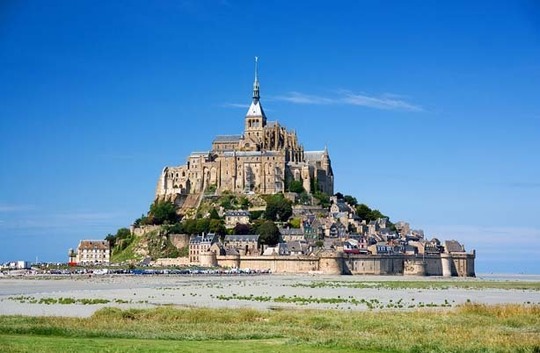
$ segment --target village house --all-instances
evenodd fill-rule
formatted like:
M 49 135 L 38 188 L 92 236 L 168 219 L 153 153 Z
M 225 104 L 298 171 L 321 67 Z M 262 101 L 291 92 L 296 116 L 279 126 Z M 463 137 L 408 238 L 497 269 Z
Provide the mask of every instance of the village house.
M 335 200 L 330 207 L 330 213 L 334 214 L 339 213 L 344 213 L 348 214 L 350 213 L 354 213 L 354 209 L 353 209 L 346 203 L 342 200 L 337 200 L 334 195 L 333 199 Z
M 253 234 L 248 235 L 226 235 L 224 241 L 224 245 L 225 249 L 235 249 L 238 254 L 243 255 L 259 255 L 259 244 L 258 246 L 259 235 Z
M 305 233 L 303 229 L 301 228 L 291 228 L 287 227 L 289 228 L 279 228 L 279 231 L 281 235 L 282 240 L 285 242 L 298 241 L 304 241 L 305 239 Z
M 263 255 L 264 256 L 289 256 L 290 252 L 287 244 L 285 243 L 278 243 L 276 246 L 272 247 L 268 247 L 264 250 Z
M 249 224 L 250 220 L 250 213 L 249 211 L 241 210 L 230 210 L 225 212 L 225 227 L 229 229 L 233 228 L 238 224 L 245 224 L 245 225 Z
M 108 241 L 104 240 L 81 240 L 78 246 L 76 255 L 75 262 L 80 265 L 108 265 L 110 261 L 110 245 Z
M 310 245 L 305 241 L 291 241 L 286 243 L 289 250 L 290 255 L 306 255 L 311 252 L 310 251 Z
M 189 243 L 189 262 L 195 264 L 200 263 L 200 254 L 205 253 L 209 251 L 212 245 L 218 241 L 218 236 L 213 233 L 204 234 L 200 235 L 192 236 Z

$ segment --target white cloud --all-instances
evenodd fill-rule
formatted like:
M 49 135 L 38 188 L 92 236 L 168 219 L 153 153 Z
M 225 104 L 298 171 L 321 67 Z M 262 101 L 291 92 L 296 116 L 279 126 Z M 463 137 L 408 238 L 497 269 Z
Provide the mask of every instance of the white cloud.
M 313 95 L 304 94 L 299 92 L 289 92 L 288 94 L 281 96 L 272 97 L 271 100 L 285 101 L 297 104 L 309 104 L 313 105 L 326 104 L 335 104 L 340 102 L 336 99 L 324 97 Z
M 380 97 L 372 97 L 360 94 L 346 93 L 342 101 L 348 104 L 368 107 L 377 109 L 390 110 L 418 111 L 423 111 L 422 107 L 414 105 L 403 100 L 395 95 L 384 95 Z
M 222 104 L 222 107 L 231 108 L 243 108 L 248 109 L 249 107 L 250 106 L 245 104 L 239 103 L 226 103 Z
M 338 92 L 336 96 L 330 97 L 317 96 L 294 91 L 283 95 L 271 97 L 271 100 L 285 101 L 296 104 L 321 105 L 335 104 L 338 105 L 347 105 L 362 106 L 370 108 L 386 110 L 413 111 L 421 111 L 425 110 L 421 106 L 415 105 L 404 100 L 403 96 L 392 94 L 386 94 L 379 96 L 370 96 L 363 94 L 355 94 L 349 91 L 342 90 Z

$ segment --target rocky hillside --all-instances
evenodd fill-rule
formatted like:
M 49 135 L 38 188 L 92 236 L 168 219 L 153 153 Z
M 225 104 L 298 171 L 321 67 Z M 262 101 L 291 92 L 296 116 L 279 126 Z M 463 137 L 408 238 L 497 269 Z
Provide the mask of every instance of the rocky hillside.
M 153 229 L 148 231 L 142 231 L 140 235 L 131 234 L 130 236 L 119 240 L 117 244 L 113 247 L 112 256 L 112 262 L 138 262 L 149 257 L 152 259 L 163 258 L 173 258 L 181 256 L 183 254 L 170 241 L 168 232 L 165 228 L 159 227 L 153 227 Z

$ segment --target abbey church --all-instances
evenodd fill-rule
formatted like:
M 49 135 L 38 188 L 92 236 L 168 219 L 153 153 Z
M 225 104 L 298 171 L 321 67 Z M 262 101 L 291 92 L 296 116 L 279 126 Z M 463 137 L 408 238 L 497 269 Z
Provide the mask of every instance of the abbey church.
M 323 191 L 331 196 L 334 192 L 334 178 L 329 155 L 327 149 L 319 151 L 306 151 L 298 141 L 296 133 L 287 129 L 275 121 L 268 121 L 260 101 L 257 60 L 256 62 L 252 101 L 245 117 L 245 127 L 242 135 L 219 135 L 213 140 L 211 150 L 207 152 L 192 152 L 185 165 L 165 167 L 160 175 L 156 192 L 156 199 L 166 199 L 173 200 L 180 195 L 199 194 L 213 189 L 218 194 L 227 191 L 237 193 L 273 194 L 287 191 L 288 184 L 293 180 L 300 181 L 307 192 Z

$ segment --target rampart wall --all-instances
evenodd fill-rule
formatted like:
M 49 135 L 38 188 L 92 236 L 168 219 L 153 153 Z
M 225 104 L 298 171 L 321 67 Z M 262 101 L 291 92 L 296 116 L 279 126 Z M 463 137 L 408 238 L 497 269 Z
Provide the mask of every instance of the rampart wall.
M 338 253 L 315 256 L 227 256 L 208 255 L 205 259 L 205 265 L 217 265 L 223 267 L 257 270 L 269 270 L 275 273 L 311 273 L 365 275 L 403 275 L 426 276 L 448 276 L 475 277 L 474 268 L 475 252 L 471 253 L 431 255 L 427 256 L 395 255 L 355 255 Z M 449 265 L 449 272 L 442 267 L 446 260 Z

